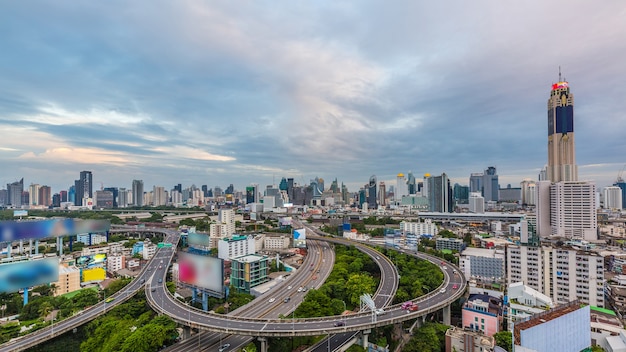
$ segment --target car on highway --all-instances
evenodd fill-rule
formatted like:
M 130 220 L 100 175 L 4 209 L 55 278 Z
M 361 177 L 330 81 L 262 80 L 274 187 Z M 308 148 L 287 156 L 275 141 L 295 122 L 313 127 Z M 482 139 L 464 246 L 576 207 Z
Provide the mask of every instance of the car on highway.
M 440 293 L 445 293 L 446 291 L 445 287 L 444 289 L 443 287 L 440 291 Z
M 274 298 L 270 298 L 268 302 L 271 303 L 275 302 L 276 299 Z
M 162 279 L 158 279 L 158 283 L 162 283 Z
M 454 289 L 458 289 L 458 285 L 456 284 L 454 284 L 452 288 Z
M 116 299 L 114 297 L 110 297 L 106 299 L 105 298 L 105 303 L 109 303 L 113 301 L 114 300 Z
M 332 324 L 336 327 L 343 326 L 346 324 L 343 321 L 339 320 L 340 321 L 336 321 Z
M 288 285 L 287 290 L 289 290 L 293 287 L 291 286 L 289 286 Z
M 303 290 L 303 287 L 299 287 L 297 291 L 300 292 L 304 291 Z
M 284 299 L 284 303 L 288 303 L 290 301 L 290 297 L 285 297 Z
M 387 312 L 384 309 L 380 308 L 378 309 L 376 309 L 375 312 L 376 315 L 383 315 Z
M 218 351 L 221 352 L 225 351 L 231 346 L 229 345 L 231 344 L 227 343 L 221 346 L 220 347 Z

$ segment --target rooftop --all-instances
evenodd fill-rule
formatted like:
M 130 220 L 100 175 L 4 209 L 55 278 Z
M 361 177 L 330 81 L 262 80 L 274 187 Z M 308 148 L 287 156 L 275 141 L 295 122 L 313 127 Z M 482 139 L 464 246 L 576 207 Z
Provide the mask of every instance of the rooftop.
M 565 315 L 575 311 L 581 308 L 581 303 L 577 300 L 568 303 L 544 312 L 535 315 L 526 321 L 515 324 L 514 328 L 514 332 L 513 336 L 515 345 L 521 345 L 521 340 L 520 331 L 525 330 L 544 323 L 558 318 Z

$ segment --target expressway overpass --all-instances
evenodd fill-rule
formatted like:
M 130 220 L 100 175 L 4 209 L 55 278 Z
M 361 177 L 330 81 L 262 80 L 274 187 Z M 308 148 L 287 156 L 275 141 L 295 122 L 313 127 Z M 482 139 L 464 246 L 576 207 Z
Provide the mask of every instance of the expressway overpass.
M 156 269 L 157 265 L 149 265 L 156 270 L 143 269 L 138 278 L 123 290 L 115 295 L 116 299 L 109 303 L 102 302 L 78 315 L 18 339 L 13 340 L 0 346 L 0 352 L 22 350 L 36 345 L 85 323 L 104 313 L 127 299 L 144 286 L 148 303 L 158 312 L 166 314 L 179 323 L 199 330 L 210 331 L 222 334 L 234 334 L 261 338 L 275 336 L 306 336 L 368 331 L 373 328 L 393 324 L 420 317 L 444 308 L 444 316 L 449 317 L 449 305 L 464 293 L 466 281 L 450 264 L 442 268 L 445 278 L 442 288 L 414 300 L 419 306 L 419 311 L 411 312 L 401 309 L 400 305 L 390 306 L 386 309 L 386 314 L 378 316 L 366 311 L 351 315 L 301 319 L 267 319 L 252 317 L 213 314 L 193 309 L 174 298 L 167 290 L 165 282 L 168 267 L 174 256 L 176 246 L 160 248 L 151 263 L 163 261 L 163 269 Z M 158 232 L 165 233 L 167 237 L 164 242 L 176 244 L 180 235 L 175 231 L 160 229 L 130 229 L 127 231 Z M 376 306 L 389 304 L 394 295 L 380 295 L 376 296 Z M 441 259 L 429 256 L 420 253 L 419 256 L 438 265 Z M 397 287 L 397 273 L 392 265 L 395 275 L 380 275 L 395 278 L 390 282 L 396 281 L 393 293 Z M 375 258 L 384 258 L 373 249 L 363 246 L 372 251 Z M 325 240 L 341 242 L 346 240 L 334 238 L 324 238 Z M 335 326 L 338 320 L 345 321 L 345 326 Z M 389 262 L 388 260 L 378 259 L 378 264 Z M 458 285 L 458 290 L 451 289 L 454 284 Z M 382 286 L 387 286 L 381 281 L 379 292 Z M 268 347 L 262 343 L 261 349 Z

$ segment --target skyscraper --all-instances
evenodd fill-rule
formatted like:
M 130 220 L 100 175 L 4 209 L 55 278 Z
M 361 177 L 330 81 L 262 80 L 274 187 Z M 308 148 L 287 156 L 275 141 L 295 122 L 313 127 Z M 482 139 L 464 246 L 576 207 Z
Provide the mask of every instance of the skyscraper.
M 15 207 L 21 207 L 23 203 L 22 202 L 22 195 L 24 188 L 23 178 L 19 181 L 14 182 L 7 185 L 8 197 L 8 204 L 12 205 Z
M 561 79 L 561 75 L 559 71 L 559 82 L 552 85 L 550 96 L 547 104 L 548 112 L 548 157 L 547 174 L 548 180 L 553 182 L 568 181 L 578 181 L 578 173 L 575 156 L 574 121 L 573 117 L 574 97 L 571 92 L 567 81 Z
M 143 186 L 143 181 L 141 180 L 133 180 L 132 183 L 132 196 L 133 204 L 136 206 L 143 206 L 144 193 Z
M 369 180 L 369 182 L 367 186 L 367 198 L 368 208 L 373 209 L 377 208 L 377 179 L 375 175 L 372 175 Z
M 80 174 L 79 179 L 75 181 L 75 200 L 74 204 L 78 206 L 84 205 L 82 200 L 88 198 L 93 198 L 93 194 L 92 175 L 91 171 L 81 171 Z

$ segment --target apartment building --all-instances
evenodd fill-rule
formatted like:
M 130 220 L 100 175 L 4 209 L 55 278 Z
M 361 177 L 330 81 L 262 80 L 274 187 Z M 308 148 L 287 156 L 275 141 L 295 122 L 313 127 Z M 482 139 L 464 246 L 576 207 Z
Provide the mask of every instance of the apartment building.
M 564 304 L 577 299 L 583 303 L 601 307 L 605 307 L 604 292 L 604 258 L 595 253 L 579 250 L 572 247 L 528 246 L 518 246 L 512 245 L 507 247 L 507 282 L 521 282 L 551 298 L 557 304 Z

